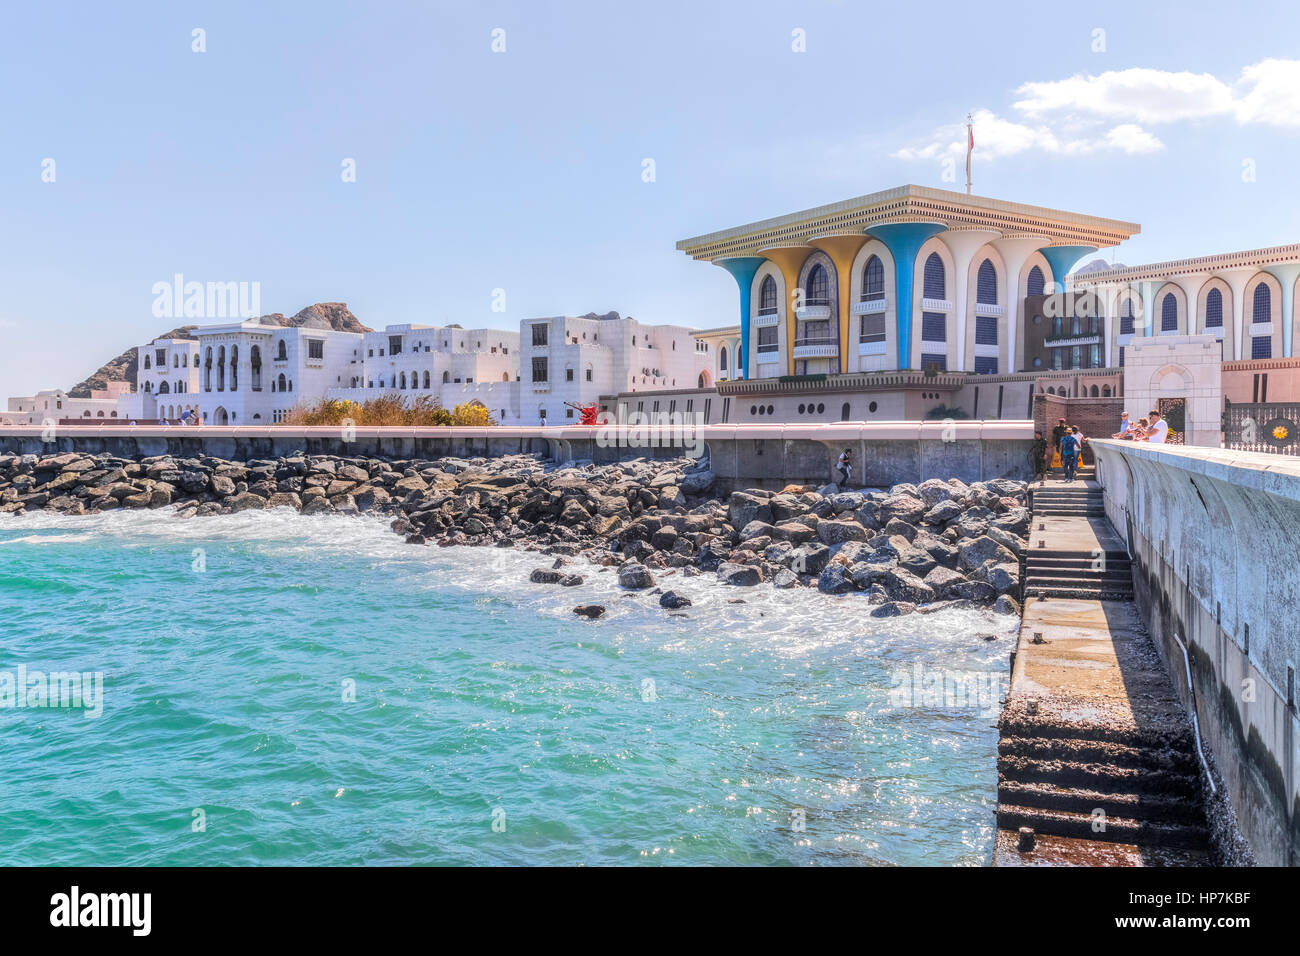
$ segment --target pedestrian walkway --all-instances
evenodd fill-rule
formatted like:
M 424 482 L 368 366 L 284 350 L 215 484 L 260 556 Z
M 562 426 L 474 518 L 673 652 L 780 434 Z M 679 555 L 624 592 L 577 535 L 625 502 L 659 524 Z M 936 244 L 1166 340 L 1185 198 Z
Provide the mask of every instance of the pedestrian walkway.
M 1000 720 L 996 865 L 1199 865 L 1208 859 L 1200 772 L 1191 727 L 1158 654 L 1142 627 L 1133 601 L 1132 572 L 1126 549 L 1104 515 L 1100 488 L 1090 476 L 1070 485 L 1051 478 L 1031 486 L 1032 522 L 1025 568 L 1025 605 L 1008 695 Z M 1032 830 L 1032 850 L 1022 850 L 1021 828 Z

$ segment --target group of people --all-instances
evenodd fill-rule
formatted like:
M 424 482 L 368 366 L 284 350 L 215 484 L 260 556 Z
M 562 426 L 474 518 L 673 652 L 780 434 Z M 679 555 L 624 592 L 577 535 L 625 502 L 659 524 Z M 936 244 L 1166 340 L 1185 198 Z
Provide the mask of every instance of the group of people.
M 1059 455 L 1066 483 L 1075 481 L 1084 445 L 1087 441 L 1080 428 L 1067 424 L 1066 418 L 1060 418 L 1052 433 L 1053 458 Z M 1128 411 L 1122 413 L 1120 430 L 1110 437 L 1120 440 L 1144 441 L 1158 443 L 1166 442 L 1169 430 L 1159 411 L 1153 409 L 1135 424 L 1131 422 Z M 1044 480 L 1047 473 L 1048 443 L 1041 431 L 1036 431 L 1031 452 L 1038 480 Z
M 1167 441 L 1169 428 L 1167 422 L 1162 417 L 1159 411 L 1154 409 L 1149 412 L 1147 417 L 1140 418 L 1136 424 L 1132 423 L 1127 412 L 1122 413 L 1121 429 L 1111 437 L 1120 440 L 1144 441 L 1158 443 L 1163 443 Z
M 1053 460 L 1059 454 L 1064 474 L 1064 481 L 1070 482 L 1074 481 L 1086 438 L 1078 427 L 1067 424 L 1066 418 L 1060 418 L 1052 433 Z M 1048 444 L 1041 431 L 1036 431 L 1031 453 L 1034 462 L 1036 477 L 1040 480 L 1045 479 L 1048 465 Z
M 185 426 L 194 425 L 201 425 L 204 423 L 200 410 L 196 407 L 191 407 L 184 410 L 179 420 L 180 424 Z M 172 423 L 166 417 L 160 417 L 157 421 L 157 425 L 168 425 Z M 133 421 L 129 423 L 133 425 L 137 423 Z

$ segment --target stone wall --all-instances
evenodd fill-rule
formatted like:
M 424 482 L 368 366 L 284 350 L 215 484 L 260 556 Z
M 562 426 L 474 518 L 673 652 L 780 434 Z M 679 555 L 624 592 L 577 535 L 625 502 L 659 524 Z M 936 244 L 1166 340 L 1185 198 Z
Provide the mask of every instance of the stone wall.
M 557 461 L 590 460 L 603 463 L 635 457 L 678 458 L 694 447 L 706 455 L 723 486 L 780 488 L 786 484 L 823 485 L 833 480 L 833 462 L 846 447 L 854 457 L 853 486 L 883 487 L 935 478 L 970 482 L 1004 478 L 1027 480 L 1033 476 L 1029 454 L 1033 435 L 1029 422 L 960 422 L 950 423 L 891 422 L 814 425 L 706 426 L 675 435 L 622 427 L 482 428 L 354 428 L 345 435 L 341 428 L 283 426 L 264 428 L 158 426 L 60 427 L 49 436 L 39 428 L 0 428 L 0 453 L 52 455 L 59 452 L 106 453 L 129 458 L 168 455 L 175 457 L 211 456 L 237 461 L 306 454 L 400 458 L 495 457 L 511 454 L 541 454 Z
M 1295 763 L 1300 727 L 1295 706 L 1295 669 L 1300 663 L 1300 630 L 1293 599 L 1300 591 L 1300 555 L 1295 534 L 1300 527 L 1300 463 L 1266 454 L 1097 440 L 1094 445 L 1107 513 L 1132 554 L 1138 606 L 1185 704 L 1191 704 L 1183 654 L 1176 638 L 1187 643 L 1196 711 L 1205 745 L 1214 755 L 1240 826 L 1260 864 L 1293 866 L 1300 862 L 1300 770 Z

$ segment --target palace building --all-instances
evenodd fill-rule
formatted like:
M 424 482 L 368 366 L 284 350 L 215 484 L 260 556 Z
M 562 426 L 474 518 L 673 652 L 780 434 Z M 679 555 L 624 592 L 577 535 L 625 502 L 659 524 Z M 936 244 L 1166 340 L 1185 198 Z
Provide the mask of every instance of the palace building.
M 1300 271 L 1300 244 L 1131 267 L 1093 263 L 1071 276 L 1070 271 L 1082 258 L 1116 245 L 1141 230 L 1135 223 L 910 185 L 679 241 L 678 250 L 724 268 L 738 284 L 739 324 L 696 333 L 714 355 L 718 421 L 911 419 L 954 409 L 978 418 L 1032 418 L 1034 394 L 1107 398 L 1121 394 L 1125 350 L 1137 336 L 1211 334 L 1222 340 L 1225 389 L 1237 371 L 1231 363 L 1291 358 L 1295 323 L 1293 304 Z

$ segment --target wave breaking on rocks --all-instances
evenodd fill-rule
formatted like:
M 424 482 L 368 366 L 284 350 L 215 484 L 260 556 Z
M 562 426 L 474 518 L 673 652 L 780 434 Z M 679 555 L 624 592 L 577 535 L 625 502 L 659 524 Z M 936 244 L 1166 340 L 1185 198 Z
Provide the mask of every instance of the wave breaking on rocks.
M 813 588 L 834 596 L 860 592 L 876 618 L 966 606 L 992 606 L 997 612 L 1018 613 L 1022 561 L 1030 522 L 1025 483 L 1006 479 L 972 483 L 935 479 L 883 489 L 789 486 L 779 491 L 748 489 L 715 496 L 716 477 L 704 461 L 639 459 L 603 465 L 567 463 L 559 467 L 532 456 L 396 460 L 298 454 L 275 459 L 236 462 L 207 456 L 125 458 L 74 453 L 0 456 L 0 513 L 51 512 L 74 515 L 130 509 L 171 508 L 180 519 L 282 507 L 306 514 L 374 514 L 391 517 L 390 527 L 412 545 L 515 547 L 553 559 L 530 573 L 531 582 L 566 587 L 582 583 L 584 569 L 615 570 L 622 589 L 662 594 L 661 607 L 675 611 L 684 599 L 659 587 L 661 577 L 710 575 L 733 587 Z M 593 607 L 583 607 L 580 616 L 599 616 Z

